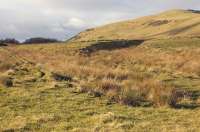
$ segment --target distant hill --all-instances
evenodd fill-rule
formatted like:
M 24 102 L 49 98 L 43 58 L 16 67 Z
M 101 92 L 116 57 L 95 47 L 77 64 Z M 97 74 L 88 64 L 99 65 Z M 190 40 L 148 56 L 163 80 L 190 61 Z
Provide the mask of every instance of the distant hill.
M 0 40 L 0 46 L 7 46 L 9 44 L 17 44 L 21 43 L 17 40 L 13 38 L 8 38 Z
M 126 39 L 130 40 L 137 39 L 143 39 L 160 38 L 158 39 L 164 38 L 185 37 L 200 37 L 200 15 L 199 11 L 193 10 L 171 10 L 156 15 L 148 16 L 137 19 L 120 22 L 114 23 L 99 27 L 87 30 L 82 32 L 73 38 L 72 41 L 82 41 L 103 40 L 111 40 Z
M 24 41 L 23 43 L 26 44 L 36 44 L 49 43 L 53 43 L 60 42 L 58 40 L 50 38 L 44 38 L 39 37 L 35 38 L 30 38 Z

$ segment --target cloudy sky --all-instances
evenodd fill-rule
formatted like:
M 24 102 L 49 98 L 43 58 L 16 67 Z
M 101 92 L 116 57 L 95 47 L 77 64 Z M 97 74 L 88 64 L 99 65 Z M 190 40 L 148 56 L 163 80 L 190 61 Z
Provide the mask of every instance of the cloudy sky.
M 166 10 L 171 9 L 200 9 L 200 0 L 0 0 L 0 38 L 16 38 L 20 40 L 23 40 L 30 37 L 48 37 L 60 39 L 66 39 L 84 29 L 105 24 L 116 21 L 124 20 L 152 14 Z

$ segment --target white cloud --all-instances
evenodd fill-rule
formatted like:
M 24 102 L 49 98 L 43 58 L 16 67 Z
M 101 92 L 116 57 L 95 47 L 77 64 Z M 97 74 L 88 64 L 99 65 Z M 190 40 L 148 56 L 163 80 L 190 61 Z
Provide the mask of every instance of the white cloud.
M 86 23 L 81 19 L 73 17 L 74 18 L 70 18 L 67 23 L 67 26 L 70 26 L 76 28 L 82 28 L 86 26 Z

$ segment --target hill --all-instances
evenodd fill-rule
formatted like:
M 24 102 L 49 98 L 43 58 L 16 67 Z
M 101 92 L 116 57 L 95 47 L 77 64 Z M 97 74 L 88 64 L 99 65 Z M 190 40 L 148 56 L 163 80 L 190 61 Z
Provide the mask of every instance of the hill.
M 157 38 L 159 39 L 164 38 L 185 37 L 199 37 L 200 31 L 199 32 L 200 24 L 200 16 L 199 12 L 191 10 L 169 10 L 171 11 L 164 12 L 160 14 L 151 16 L 148 16 L 137 19 L 125 21 L 111 24 L 100 27 L 95 28 L 86 30 L 87 31 L 82 32 L 73 38 L 73 41 L 81 41 L 102 40 L 111 40 L 126 39 L 130 40 L 139 39 L 143 40 L 144 39 L 148 39 Z
M 200 110 L 200 39 L 198 36 L 200 29 L 198 24 L 199 12 L 191 10 L 187 11 L 179 10 L 174 10 L 157 15 L 141 18 L 128 22 L 122 22 L 101 27 L 96 28 L 93 30 L 83 32 L 67 42 L 48 44 L 1 46 L 0 51 L 0 131 L 105 131 L 199 131 L 200 125 L 200 120 L 199 118 Z M 189 27 L 173 35 L 164 32 L 178 29 L 181 27 Z M 165 21 L 159 22 L 163 19 L 177 21 L 169 24 Z M 161 29 L 164 34 L 151 37 L 152 34 L 161 32 Z M 129 24 L 136 28 L 134 33 L 129 26 Z M 158 22 L 149 24 L 149 22 L 157 20 Z M 147 25 L 143 25 L 146 21 Z

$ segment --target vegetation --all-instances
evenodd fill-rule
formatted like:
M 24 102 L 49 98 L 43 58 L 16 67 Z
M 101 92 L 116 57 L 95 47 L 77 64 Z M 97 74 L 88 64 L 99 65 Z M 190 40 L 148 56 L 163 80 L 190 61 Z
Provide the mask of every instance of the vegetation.
M 200 31 L 199 33 L 200 23 L 199 25 L 200 18 L 199 11 L 189 10 L 172 10 L 156 15 L 148 16 L 137 19 L 120 22 L 110 24 L 92 29 L 87 30 L 81 33 L 74 37 L 71 41 L 76 41 L 78 42 L 95 40 L 119 40 L 117 39 L 123 40 L 121 39 L 130 40 L 140 40 L 159 39 L 157 38 L 162 39 L 178 37 L 184 37 L 188 38 L 193 37 L 199 37 Z
M 183 109 L 178 110 L 167 107 L 153 108 L 155 107 L 132 107 L 124 105 L 121 105 L 110 100 L 104 96 L 100 96 L 96 97 L 91 94 L 81 93 L 77 91 L 74 87 L 69 87 L 68 83 L 74 83 L 67 81 L 55 81 L 51 76 L 51 72 L 43 70 L 41 66 L 26 62 L 15 67 L 15 71 L 9 74 L 13 76 L 14 86 L 10 89 L 6 89 L 3 85 L 0 89 L 1 93 L 0 100 L 1 107 L 0 114 L 1 121 L 0 130 L 3 131 L 73 131 L 153 131 L 160 131 L 164 130 L 169 131 L 198 131 L 200 126 L 199 118 L 199 109 L 195 109 L 191 110 Z M 40 76 L 41 71 L 45 73 L 45 76 Z M 133 90 L 130 94 L 136 94 Z M 137 98 L 141 96 L 133 96 Z
M 43 38 L 37 37 L 39 38 L 31 38 L 24 41 L 25 44 L 35 44 L 48 43 L 54 43 L 58 42 L 58 40 L 49 38 Z
M 190 30 L 179 32 L 179 37 L 175 35 L 170 37 L 166 33 L 164 38 L 160 37 L 149 39 L 126 39 L 126 35 L 130 37 L 128 32 L 119 30 L 124 35 L 122 39 L 113 39 L 116 34 L 111 34 L 106 30 L 106 39 L 102 38 L 98 40 L 105 27 L 86 31 L 67 42 L 44 45 L 39 44 L 30 46 L 24 45 L 0 47 L 0 103 L 1 107 L 0 114 L 0 131 L 199 131 L 200 125 L 199 119 L 200 109 L 200 64 L 199 60 L 200 54 L 200 38 L 194 34 L 199 30 Z M 163 13 L 158 16 L 153 16 L 153 18 L 160 19 L 150 24 L 148 22 L 148 27 L 165 26 L 175 19 L 174 14 L 178 13 L 176 16 L 178 23 L 183 26 L 178 20 L 198 16 L 197 13 L 186 11 L 170 11 L 172 12 Z M 151 18 L 146 17 L 135 21 L 139 23 Z M 163 17 L 170 19 L 169 21 L 161 20 Z M 182 34 L 188 35 L 187 38 Z M 186 24 L 190 23 L 185 20 Z M 194 35 L 191 37 L 187 34 Z M 97 33 L 92 35 L 94 31 Z M 96 39 L 91 39 L 90 36 Z M 101 30 L 100 32 L 95 30 Z
M 60 42 L 58 40 L 50 38 L 45 38 L 40 37 L 36 38 L 31 38 L 27 39 L 22 43 L 25 44 L 44 44 L 51 43 L 55 43 Z M 7 38 L 5 39 L 1 39 L 0 42 L 0 46 L 7 46 L 9 44 L 21 44 L 19 41 L 13 38 Z
M 13 82 L 11 77 L 5 76 L 1 76 L 0 79 L 0 84 L 4 86 L 5 87 L 12 87 L 13 86 Z
M 0 45 L 13 44 L 17 44 L 21 43 L 17 40 L 13 38 L 8 38 L 0 40 Z

